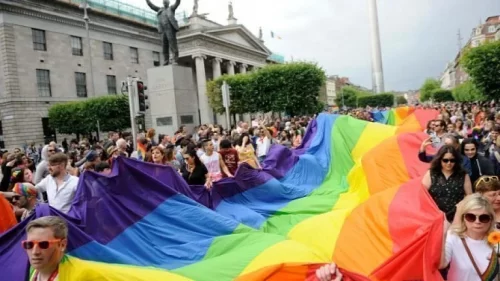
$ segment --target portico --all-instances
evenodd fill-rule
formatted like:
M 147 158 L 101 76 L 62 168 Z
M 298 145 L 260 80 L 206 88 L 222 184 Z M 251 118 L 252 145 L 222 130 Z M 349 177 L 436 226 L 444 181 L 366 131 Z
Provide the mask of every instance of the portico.
M 182 27 L 178 35 L 179 48 L 180 52 L 179 65 L 193 68 L 193 75 L 198 93 L 198 97 L 199 119 L 193 118 L 195 125 L 211 123 L 218 123 L 227 128 L 226 119 L 223 115 L 214 114 L 209 104 L 206 92 L 206 87 L 207 81 L 216 79 L 222 75 L 232 75 L 240 73 L 247 73 L 247 71 L 265 66 L 268 58 L 271 54 L 270 50 L 266 48 L 263 42 L 242 25 L 234 24 L 226 26 L 215 23 L 202 16 L 194 16 L 190 18 L 188 23 Z M 152 120 L 154 125 L 156 120 Z

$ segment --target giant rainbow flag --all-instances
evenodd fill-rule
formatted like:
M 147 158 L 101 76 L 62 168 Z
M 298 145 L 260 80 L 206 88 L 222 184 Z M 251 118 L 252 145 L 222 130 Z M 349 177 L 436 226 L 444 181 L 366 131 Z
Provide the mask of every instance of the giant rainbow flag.
M 337 262 L 347 280 L 442 280 L 437 269 L 441 252 L 443 217 L 424 188 L 420 184 L 420 178 L 428 167 L 418 161 L 417 150 L 425 135 L 420 133 L 428 120 L 435 118 L 438 112 L 413 110 L 398 126 L 367 122 L 344 116 L 322 114 L 310 124 L 301 147 L 292 151 L 278 145 L 272 147 L 261 171 L 241 165 L 234 179 L 226 179 L 216 183 L 211 193 L 199 186 L 188 186 L 172 168 L 121 158 L 117 158 L 111 175 L 105 176 L 86 171 L 81 178 L 71 211 L 64 215 L 44 204 L 38 206 L 35 214 L 0 236 L 0 280 L 25 281 L 29 271 L 28 259 L 19 244 L 25 237 L 24 229 L 28 221 L 45 215 L 57 215 L 67 220 L 69 227 L 68 251 L 60 267 L 60 281 L 99 280 L 119 281 L 184 280 L 209 281 L 242 280 L 315 280 L 314 271 L 324 263 Z

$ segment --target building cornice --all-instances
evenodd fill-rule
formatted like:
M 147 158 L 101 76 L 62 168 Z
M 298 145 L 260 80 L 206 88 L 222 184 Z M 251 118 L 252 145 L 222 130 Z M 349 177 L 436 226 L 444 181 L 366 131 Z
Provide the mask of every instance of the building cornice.
M 8 13 L 31 17 L 62 24 L 81 28 L 85 28 L 85 24 L 82 18 L 73 17 L 69 11 L 67 15 L 46 10 L 38 9 L 34 7 L 25 6 L 18 3 L 7 2 L 2 0 L 0 0 L 0 10 Z M 132 31 L 128 29 L 117 27 L 111 27 L 98 22 L 99 21 L 92 21 L 92 17 L 88 27 L 92 30 L 131 38 L 156 44 L 160 43 L 159 36 L 155 38 L 155 32 L 148 30 L 145 28 L 136 28 Z
M 181 56 L 194 54 L 203 49 L 209 55 L 220 53 L 227 53 L 227 57 L 244 59 L 238 61 L 253 65 L 257 62 L 261 61 L 265 62 L 269 54 L 264 51 L 251 48 L 204 32 L 200 31 L 186 34 L 179 33 L 178 39 Z M 29 6 L 4 0 L 0 0 L 0 12 L 4 12 L 24 16 L 36 18 L 43 20 L 55 22 L 63 25 L 76 27 L 84 29 L 85 25 L 83 18 L 76 17 L 71 9 L 67 9 L 67 13 L 50 11 L 46 9 L 43 9 L 43 5 L 38 6 Z M 99 22 L 99 18 L 93 22 L 93 16 L 89 24 L 89 28 L 94 31 L 112 34 L 124 37 L 151 43 L 161 45 L 161 41 L 158 33 L 146 28 L 128 28 L 107 25 Z

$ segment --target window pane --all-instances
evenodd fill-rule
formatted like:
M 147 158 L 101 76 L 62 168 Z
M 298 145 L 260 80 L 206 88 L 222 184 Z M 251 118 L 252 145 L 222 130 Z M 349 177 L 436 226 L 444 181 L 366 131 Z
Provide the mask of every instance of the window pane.
M 107 82 L 108 94 L 115 94 L 117 93 L 116 80 L 116 76 L 111 75 L 107 75 Z
M 137 63 L 135 64 L 139 63 L 139 59 L 138 50 L 137 48 L 130 47 L 130 53 L 131 59 L 131 63 Z
M 46 45 L 45 32 L 44 30 L 32 29 L 32 37 L 34 50 L 46 51 Z
M 77 97 L 87 97 L 87 91 L 86 74 L 84 73 L 76 72 L 75 75 L 75 81 L 77 93 Z
M 81 37 L 71 36 L 71 42 L 72 50 L 72 54 L 76 56 L 82 56 L 83 54 L 82 43 L 82 39 Z
M 153 58 L 154 66 L 160 66 L 160 56 L 159 52 L 154 52 L 153 50 Z
M 103 42 L 104 56 L 105 60 L 113 60 L 113 51 L 112 44 L 107 42 Z
M 48 70 L 38 69 L 36 70 L 37 80 L 37 85 L 38 93 L 40 97 L 51 97 L 50 73 L 50 71 Z

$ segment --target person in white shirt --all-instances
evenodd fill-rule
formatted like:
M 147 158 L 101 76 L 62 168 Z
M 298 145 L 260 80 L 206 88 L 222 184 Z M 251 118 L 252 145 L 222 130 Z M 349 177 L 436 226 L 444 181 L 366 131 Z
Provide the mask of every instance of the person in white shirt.
M 78 185 L 78 177 L 72 176 L 67 173 L 66 166 L 69 158 L 63 153 L 57 153 L 49 157 L 48 163 L 50 175 L 44 178 L 41 182 L 36 185 L 39 195 L 43 192 L 47 193 L 48 202 L 50 206 L 64 213 L 68 213 Z
M 215 182 L 223 178 L 223 171 L 229 178 L 234 176 L 230 173 L 221 156 L 219 153 L 214 151 L 213 141 L 209 140 L 205 140 L 203 143 L 203 147 L 205 152 L 200 158 L 201 162 L 205 165 L 208 171 L 208 174 L 211 180 L 211 182 Z
M 494 212 L 492 207 L 488 200 L 476 193 L 465 198 L 458 206 L 453 224 L 448 231 L 449 223 L 445 220 L 444 242 L 440 268 L 443 269 L 450 266 L 447 278 L 448 281 L 480 281 L 485 280 L 489 281 L 496 280 L 499 268 L 497 253 L 488 240 L 489 233 L 493 231 Z
M 271 146 L 271 141 L 272 137 L 269 131 L 264 125 L 262 122 L 260 125 L 260 129 L 259 136 L 256 141 L 257 150 L 256 148 L 257 157 L 260 163 L 264 161 Z

